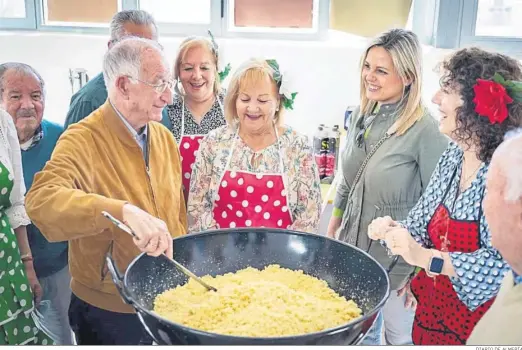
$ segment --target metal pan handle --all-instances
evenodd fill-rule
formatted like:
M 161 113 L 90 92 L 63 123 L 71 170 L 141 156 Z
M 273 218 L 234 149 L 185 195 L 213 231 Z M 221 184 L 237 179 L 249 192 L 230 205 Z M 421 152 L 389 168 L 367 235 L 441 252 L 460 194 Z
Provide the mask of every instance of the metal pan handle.
M 109 270 L 113 281 L 118 291 L 125 303 L 132 305 L 133 303 L 131 299 L 128 295 L 125 289 L 123 282 L 123 276 L 117 268 L 115 264 L 114 260 L 110 252 L 106 254 L 106 259 L 107 265 Z
M 399 255 L 395 255 L 392 261 L 386 270 L 386 271 L 389 275 L 393 269 L 398 262 L 399 258 Z
M 394 256 L 391 263 L 390 264 L 385 270 L 388 275 L 389 275 L 398 262 L 399 258 L 399 255 L 394 255 Z M 375 240 L 370 240 L 370 242 L 366 251 L 368 254 L 369 252 L 374 241 Z
M 349 345 L 361 345 L 362 342 L 366 334 L 365 335 L 362 331 L 357 337 L 355 341 L 351 344 Z

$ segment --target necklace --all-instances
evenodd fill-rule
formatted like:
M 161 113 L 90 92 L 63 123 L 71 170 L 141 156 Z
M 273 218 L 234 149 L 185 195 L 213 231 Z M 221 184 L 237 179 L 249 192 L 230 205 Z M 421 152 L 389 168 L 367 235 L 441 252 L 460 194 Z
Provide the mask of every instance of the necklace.
M 463 192 L 464 191 L 469 180 L 477 173 L 480 168 L 482 164 L 483 163 L 479 163 L 478 167 L 469 175 L 467 176 L 461 176 L 461 180 L 459 185 L 460 191 L 461 192 Z M 462 175 L 464 175 L 465 174 L 464 169 L 465 171 L 464 164 L 463 162 L 463 168 Z M 463 179 L 465 180 L 462 180 Z

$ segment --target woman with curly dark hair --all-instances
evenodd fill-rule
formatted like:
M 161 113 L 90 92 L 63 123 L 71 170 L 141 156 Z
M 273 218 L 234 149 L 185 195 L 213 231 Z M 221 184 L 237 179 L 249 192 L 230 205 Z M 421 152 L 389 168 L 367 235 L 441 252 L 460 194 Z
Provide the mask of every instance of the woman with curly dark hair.
M 491 245 L 490 233 L 482 209 L 486 175 L 493 152 L 501 143 L 506 132 L 519 127 L 522 119 L 522 98 L 515 82 L 522 80 L 522 68 L 519 62 L 504 55 L 487 52 L 477 48 L 466 48 L 458 51 L 441 64 L 441 87 L 432 100 L 438 106 L 441 115 L 439 129 L 453 140 L 440 159 L 423 196 L 409 214 L 405 221 L 397 222 L 388 217 L 374 220 L 367 231 L 371 239 L 380 239 L 392 254 L 400 255 L 410 264 L 422 269 L 411 281 L 411 290 L 418 302 L 414 320 L 412 336 L 414 344 L 464 344 L 478 321 L 491 305 L 508 268 L 501 256 Z

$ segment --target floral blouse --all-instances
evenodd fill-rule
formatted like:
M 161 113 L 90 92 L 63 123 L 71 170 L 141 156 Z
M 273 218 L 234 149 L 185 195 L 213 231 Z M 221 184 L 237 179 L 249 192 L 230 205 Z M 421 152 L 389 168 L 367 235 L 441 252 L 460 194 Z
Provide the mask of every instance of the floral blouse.
M 219 183 L 225 171 L 232 169 L 240 171 L 280 173 L 280 158 L 278 145 L 275 143 L 258 152 L 253 152 L 249 146 L 238 136 L 228 170 L 226 165 L 238 126 L 225 126 L 212 131 L 203 139 L 198 152 L 192 174 L 188 204 L 189 232 L 199 232 L 217 227 L 213 215 L 213 199 L 219 189 Z M 317 168 L 307 137 L 299 134 L 289 127 L 285 127 L 285 131 L 279 136 L 279 140 L 283 165 L 283 174 L 288 191 L 289 205 L 293 219 L 291 230 L 313 233 L 318 231 L 321 208 L 321 199 L 320 182 Z M 262 157 L 256 169 L 252 166 L 250 161 L 254 155 Z
M 224 99 L 224 94 L 223 92 L 218 95 L 218 97 L 208 112 L 204 115 L 199 124 L 195 122 L 190 111 L 188 110 L 187 105 L 183 106 L 183 98 L 177 94 L 174 99 L 173 104 L 166 107 L 172 126 L 172 132 L 178 144 L 180 143 L 180 138 L 182 130 L 181 124 L 183 108 L 184 108 L 184 135 L 204 135 L 213 130 L 226 124 L 222 108 Z
M 427 232 L 427 227 L 436 209 L 441 202 L 447 186 L 451 186 L 445 200 L 444 204 L 451 212 L 452 219 L 472 221 L 480 220 L 480 248 L 472 253 L 450 252 L 450 257 L 457 276 L 450 278 L 454 289 L 461 301 L 472 311 L 496 295 L 500 287 L 503 278 L 508 270 L 508 266 L 497 250 L 492 247 L 490 231 L 482 210 L 482 203 L 485 193 L 486 176 L 489 165 L 483 163 L 471 185 L 456 198 L 459 188 L 463 159 L 463 152 L 455 143 L 451 143 L 441 157 L 426 189 L 419 201 L 410 212 L 407 219 L 401 223 L 411 233 L 415 240 L 425 247 L 433 247 Z M 457 173 L 452 182 L 450 182 L 456 168 Z

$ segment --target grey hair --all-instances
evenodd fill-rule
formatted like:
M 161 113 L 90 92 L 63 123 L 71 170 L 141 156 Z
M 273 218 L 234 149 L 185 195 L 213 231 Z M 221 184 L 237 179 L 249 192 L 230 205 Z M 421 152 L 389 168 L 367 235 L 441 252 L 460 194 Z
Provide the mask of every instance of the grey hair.
M 39 81 L 43 96 L 45 96 L 45 83 L 43 79 L 39 73 L 31 66 L 24 63 L 16 62 L 9 62 L 0 64 L 0 97 L 4 96 L 3 95 L 4 89 L 4 77 L 8 70 L 14 70 L 19 73 L 30 76 L 32 75 L 36 77 Z
M 158 28 L 154 19 L 152 15 L 145 11 L 141 10 L 124 10 L 115 14 L 112 19 L 110 23 L 110 39 L 112 42 L 116 42 L 128 35 L 123 27 L 127 23 L 132 23 L 136 25 L 145 26 L 154 26 L 154 35 L 153 39 L 157 41 Z
M 518 128 L 510 131 L 504 136 L 504 142 L 501 146 L 500 153 L 502 153 L 502 157 L 501 168 L 506 180 L 505 200 L 513 202 L 522 199 L 522 154 L 521 150 L 522 142 L 522 128 Z
M 112 89 L 117 78 L 123 76 L 128 76 L 135 79 L 140 79 L 141 64 L 143 52 L 150 49 L 155 50 L 159 53 L 164 61 L 164 64 L 168 67 L 167 61 L 161 46 L 155 41 L 137 37 L 127 37 L 113 46 L 113 47 L 106 52 L 103 62 L 103 76 L 108 92 Z

